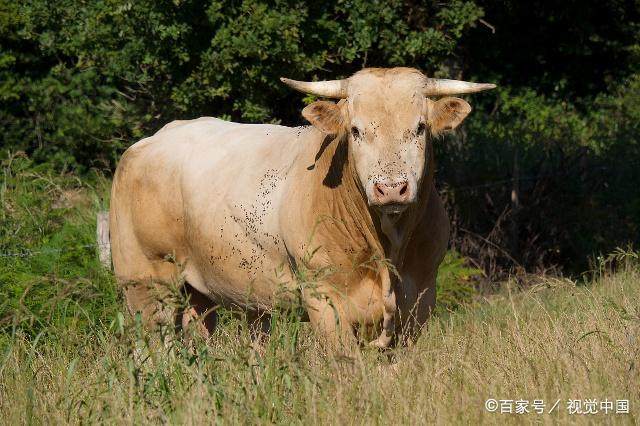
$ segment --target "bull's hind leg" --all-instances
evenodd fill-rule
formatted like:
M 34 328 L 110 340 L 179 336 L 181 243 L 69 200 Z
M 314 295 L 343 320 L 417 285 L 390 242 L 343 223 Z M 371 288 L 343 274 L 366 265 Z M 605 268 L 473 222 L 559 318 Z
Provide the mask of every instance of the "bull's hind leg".
M 195 328 L 199 334 L 206 338 L 215 325 L 214 303 L 195 289 L 185 280 L 183 268 L 176 263 L 167 259 L 158 258 L 151 261 L 140 248 L 135 239 L 118 239 L 119 234 L 112 235 L 113 258 L 114 270 L 118 281 L 123 289 L 128 310 L 133 315 L 140 314 L 145 325 L 150 328 L 154 328 L 159 325 L 170 325 L 185 329 L 196 320 Z
M 181 316 L 179 316 L 180 324 L 183 330 L 187 330 L 190 326 L 194 324 L 197 332 L 204 338 L 208 338 L 215 328 L 217 321 L 217 315 L 215 311 L 217 307 L 217 304 L 191 286 L 188 282 L 184 283 L 183 291 L 188 300 L 188 304 L 184 309 Z
M 163 301 L 168 301 L 172 288 L 177 287 L 177 269 L 176 265 L 162 259 L 152 260 L 147 257 L 131 231 L 122 226 L 122 222 L 111 220 L 112 224 L 111 243 L 114 272 L 119 285 L 123 290 L 129 312 L 133 315 L 140 313 L 145 324 L 151 326 L 158 324 L 165 324 L 171 321 L 173 312 Z
M 176 309 L 180 304 L 180 284 L 175 265 L 168 262 L 152 262 L 147 259 L 138 259 L 130 263 L 135 269 L 128 274 L 117 274 L 119 283 L 123 286 L 126 303 L 129 310 L 132 315 L 140 313 L 145 324 L 153 328 L 154 326 L 172 324 L 174 320 Z

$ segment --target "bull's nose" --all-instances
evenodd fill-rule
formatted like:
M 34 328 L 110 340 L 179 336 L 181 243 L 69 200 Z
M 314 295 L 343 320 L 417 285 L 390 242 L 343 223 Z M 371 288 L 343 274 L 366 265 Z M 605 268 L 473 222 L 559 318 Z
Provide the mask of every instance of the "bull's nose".
M 411 198 L 408 181 L 404 180 L 404 181 L 389 183 L 378 182 L 374 184 L 374 200 L 376 204 L 381 205 L 396 203 L 407 203 Z

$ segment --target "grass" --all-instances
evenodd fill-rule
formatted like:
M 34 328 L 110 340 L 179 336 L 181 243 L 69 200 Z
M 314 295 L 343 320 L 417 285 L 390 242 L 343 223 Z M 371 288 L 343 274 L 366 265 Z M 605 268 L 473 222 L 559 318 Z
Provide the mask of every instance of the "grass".
M 22 154 L 8 156 L 2 160 L 0 171 L 0 291 L 0 341 L 14 328 L 25 330 L 32 337 L 51 326 L 72 326 L 77 322 L 89 324 L 96 319 L 104 320 L 119 309 L 118 295 L 112 275 L 101 266 L 96 255 L 95 236 L 95 212 L 106 207 L 108 201 L 103 194 L 108 194 L 109 182 L 97 173 L 82 181 L 72 174 L 56 173 L 46 165 L 35 165 Z
M 3 204 L 0 253 L 21 253 L 30 255 L 0 258 L 0 418 L 5 424 L 96 423 L 245 423 L 318 424 L 453 423 L 582 422 L 639 423 L 640 383 L 640 264 L 635 253 L 622 253 L 581 283 L 538 276 L 525 289 L 507 281 L 497 293 L 481 297 L 455 287 L 449 295 L 453 309 L 440 311 L 414 346 L 383 353 L 366 349 L 355 359 L 325 355 L 307 325 L 294 316 L 279 312 L 272 318 L 272 335 L 259 344 L 253 343 L 243 318 L 221 311 L 221 323 L 208 343 L 191 336 L 188 340 L 170 330 L 153 333 L 142 330 L 138 318 L 129 318 L 109 272 L 102 270 L 91 247 L 95 209 L 104 208 L 107 180 L 97 175 L 88 182 L 34 167 L 24 158 L 6 159 L 0 193 Z M 485 411 L 486 399 L 543 399 L 549 407 L 559 399 L 561 403 L 552 414 L 498 414 Z M 630 400 L 630 414 L 569 415 L 567 399 Z M 448 260 L 442 284 L 459 281 L 468 288 L 469 269 L 457 271 Z

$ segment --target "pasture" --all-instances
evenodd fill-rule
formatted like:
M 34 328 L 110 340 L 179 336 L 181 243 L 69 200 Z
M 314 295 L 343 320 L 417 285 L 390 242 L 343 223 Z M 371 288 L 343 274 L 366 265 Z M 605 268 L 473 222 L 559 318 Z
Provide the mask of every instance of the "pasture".
M 582 422 L 638 423 L 640 336 L 640 264 L 637 253 L 623 251 L 600 261 L 593 272 L 576 281 L 540 276 L 497 283 L 492 291 L 478 294 L 468 279 L 473 270 L 449 258 L 441 281 L 443 305 L 415 346 L 383 352 L 365 349 L 358 357 L 325 356 L 308 326 L 291 313 L 274 315 L 271 336 L 253 345 L 244 320 L 227 312 L 220 312 L 221 321 L 209 343 L 186 331 L 187 339 L 166 328 L 154 335 L 143 331 L 138 318 L 129 318 L 111 273 L 100 266 L 95 247 L 95 213 L 108 205 L 108 180 L 96 174 L 86 181 L 33 164 L 19 154 L 4 161 L 2 169 L 2 256 L 0 260 L 0 416 L 6 424 L 111 423 L 275 423 L 354 424 L 415 423 Z M 568 400 L 615 401 L 612 412 L 594 414 L 569 414 Z M 502 414 L 486 410 L 486 399 L 529 401 L 528 414 Z M 616 413 L 615 400 L 629 400 L 629 414 Z M 538 414 L 531 405 L 534 400 L 544 400 L 544 413 Z

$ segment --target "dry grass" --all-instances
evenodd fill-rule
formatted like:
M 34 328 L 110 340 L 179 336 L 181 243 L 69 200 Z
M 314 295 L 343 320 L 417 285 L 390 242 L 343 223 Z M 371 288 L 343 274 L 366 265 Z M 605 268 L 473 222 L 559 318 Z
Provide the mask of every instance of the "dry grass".
M 390 356 L 373 351 L 363 351 L 361 359 L 342 359 L 323 355 L 307 325 L 290 318 L 276 318 L 272 335 L 256 354 L 243 321 L 227 316 L 208 345 L 199 341 L 194 353 L 177 341 L 163 345 L 118 313 L 110 324 L 97 324 L 88 332 L 72 328 L 51 329 L 34 339 L 15 334 L 7 343 L 0 359 L 0 416 L 7 424 L 28 423 L 140 423 L 144 422 L 200 424 L 221 421 L 226 423 L 399 424 L 429 423 L 576 422 L 638 423 L 640 418 L 639 338 L 640 330 L 640 274 L 635 266 L 613 274 L 604 274 L 593 283 L 577 286 L 570 281 L 546 280 L 525 291 L 516 291 L 505 285 L 503 292 L 433 321 L 415 346 L 398 350 Z M 561 399 L 560 404 L 552 414 L 498 414 L 485 411 L 485 399 L 542 399 L 550 405 Z M 630 414 L 568 415 L 567 399 L 629 399 Z

